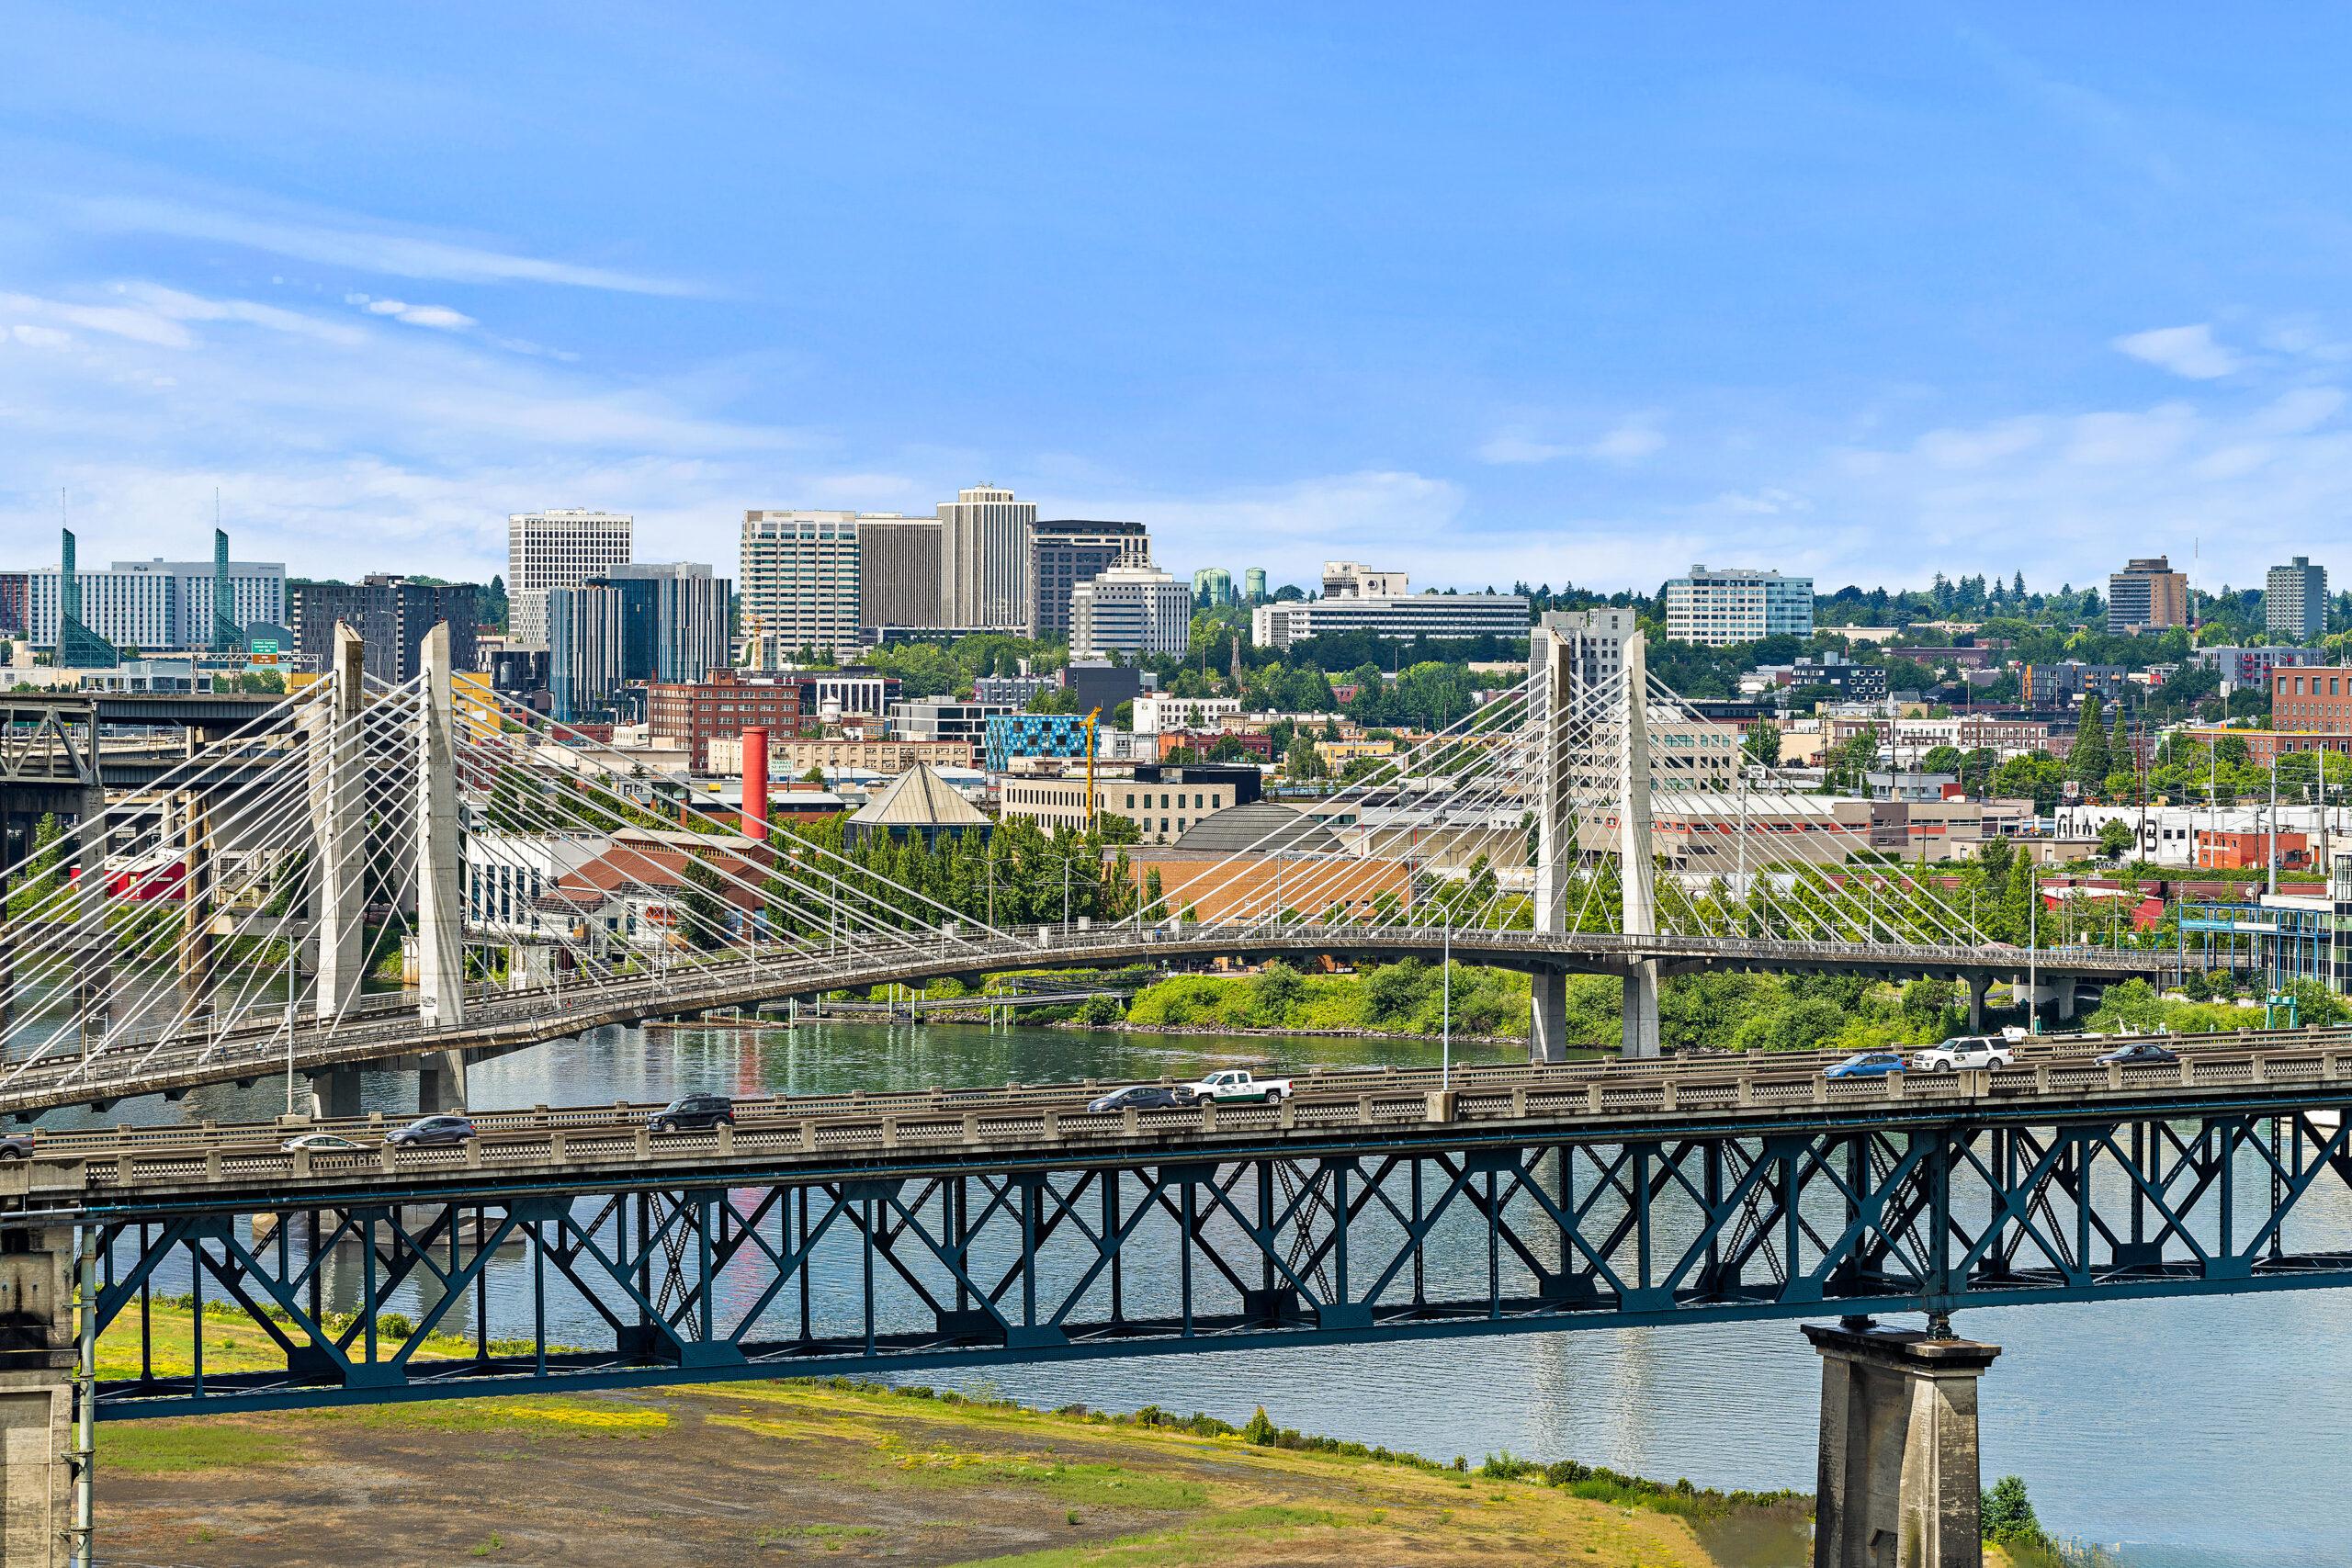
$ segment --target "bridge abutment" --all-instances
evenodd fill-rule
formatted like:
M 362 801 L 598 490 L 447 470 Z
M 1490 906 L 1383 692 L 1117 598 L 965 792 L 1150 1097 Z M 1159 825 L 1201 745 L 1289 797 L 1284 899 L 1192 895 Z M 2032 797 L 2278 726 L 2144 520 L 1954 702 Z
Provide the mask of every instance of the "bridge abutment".
M 1998 1346 L 1881 1327 L 1805 1324 L 1803 1330 L 1823 1359 L 1814 1568 L 1982 1568 L 1977 1384 L 2000 1350 Z
M 75 1311 L 72 1284 L 76 1235 L 69 1226 L 9 1233 L 0 1258 L 0 1562 L 14 1568 L 63 1568 L 71 1557 L 76 1517 L 74 1482 L 78 1460 L 74 1421 Z

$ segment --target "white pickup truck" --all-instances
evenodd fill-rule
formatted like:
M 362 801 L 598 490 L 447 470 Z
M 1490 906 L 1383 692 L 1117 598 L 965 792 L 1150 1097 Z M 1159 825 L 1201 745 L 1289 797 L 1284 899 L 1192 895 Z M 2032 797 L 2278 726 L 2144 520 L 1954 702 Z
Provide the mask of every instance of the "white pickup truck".
M 2016 1055 L 2011 1043 L 2000 1036 L 1955 1037 L 1914 1054 L 1910 1065 L 1914 1070 L 1938 1072 L 2012 1067 Z
M 1246 1069 L 1228 1069 L 1208 1074 L 1191 1086 L 1196 1100 L 1238 1102 L 1261 1101 L 1272 1105 L 1291 1096 L 1294 1091 L 1292 1079 L 1257 1079 Z

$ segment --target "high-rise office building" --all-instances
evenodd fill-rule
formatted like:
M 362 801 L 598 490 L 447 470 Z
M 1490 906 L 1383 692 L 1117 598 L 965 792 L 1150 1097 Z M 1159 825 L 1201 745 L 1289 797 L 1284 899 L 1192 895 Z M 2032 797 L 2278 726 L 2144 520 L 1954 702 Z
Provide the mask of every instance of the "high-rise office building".
M 739 560 L 746 661 L 753 668 L 772 668 L 803 648 L 848 653 L 863 647 L 861 539 L 858 514 L 850 511 L 766 510 L 745 512 Z
M 1081 658 L 1113 653 L 1181 655 L 1188 651 L 1193 596 L 1184 582 L 1171 574 L 1150 567 L 1112 566 L 1072 590 L 1070 648 L 1073 657 Z
M 1011 490 L 982 486 L 961 490 L 956 502 L 940 503 L 936 509 L 941 526 L 941 624 L 956 627 L 1027 631 L 1034 607 L 1030 581 L 1033 526 L 1036 518 L 1036 503 L 1018 502 Z
M 716 576 L 710 565 L 691 562 L 628 564 L 613 567 L 590 582 L 619 592 L 622 604 L 622 681 L 694 682 L 729 663 L 729 614 L 733 582 Z
M 2183 626 L 2188 623 L 2188 589 L 2186 574 L 2171 570 L 2167 557 L 2130 559 L 2124 570 L 2109 575 L 2107 630 L 2116 634 Z
M 434 626 L 445 622 L 449 626 L 452 668 L 469 671 L 477 661 L 478 587 L 470 584 L 424 584 L 396 575 L 375 573 L 357 583 L 302 583 L 294 587 L 290 625 L 302 665 L 312 671 L 326 671 L 332 662 L 334 629 L 337 622 L 348 624 L 362 638 L 367 673 L 397 685 L 420 672 L 422 641 Z
M 2327 593 L 2327 576 L 2325 568 L 2312 565 L 2306 557 L 2297 556 L 2288 564 L 2270 568 L 2267 574 L 2265 599 L 2267 627 L 2272 635 L 2290 638 L 2298 643 L 2314 643 L 2324 631 Z
M 891 513 L 859 513 L 857 521 L 860 579 L 858 617 L 862 633 L 871 635 L 885 627 L 944 626 L 942 543 L 945 527 L 939 517 L 921 518 Z
M 1716 570 L 1695 564 L 1688 576 L 1668 581 L 1665 585 L 1668 638 L 1717 648 L 1753 641 L 1770 636 L 1811 637 L 1814 629 L 1814 582 L 1809 577 L 1787 577 L 1776 571 L 1732 569 Z
M 560 723 L 611 719 L 614 699 L 624 682 L 627 651 L 623 593 L 602 578 L 594 581 L 544 590 L 543 602 L 549 649 L 548 679 L 551 716 Z
M 608 568 L 628 562 L 632 557 L 633 518 L 628 515 L 588 510 L 555 510 L 510 514 L 509 561 L 505 582 L 509 598 L 508 642 L 511 647 L 536 649 L 549 647 L 545 593 L 551 589 L 579 585 Z
M 1031 619 L 1032 635 L 1042 637 L 1065 637 L 1070 629 L 1071 591 L 1112 566 L 1150 566 L 1149 541 L 1146 525 L 1139 522 L 1057 519 L 1037 521 L 1033 526 L 1032 576 L 1034 604 Z

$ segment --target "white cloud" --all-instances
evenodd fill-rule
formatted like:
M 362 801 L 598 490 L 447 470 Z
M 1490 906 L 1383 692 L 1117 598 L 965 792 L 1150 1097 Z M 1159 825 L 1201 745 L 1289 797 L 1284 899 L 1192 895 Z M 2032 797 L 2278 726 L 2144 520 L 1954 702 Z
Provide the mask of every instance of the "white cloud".
M 11 331 L 14 341 L 28 346 L 50 349 L 61 348 L 70 345 L 73 340 L 70 333 L 59 329 L 21 322 L 13 325 Z
M 260 218 L 201 209 L 168 200 L 118 197 L 83 201 L 76 209 L 84 226 L 109 232 L 141 232 L 237 245 L 272 254 L 395 276 L 466 283 L 537 283 L 650 295 L 685 296 L 702 291 L 681 281 L 618 269 L 553 261 L 502 250 L 368 226 L 345 219 Z
M 390 317 L 406 323 L 446 330 L 464 329 L 477 324 L 475 319 L 448 307 L 434 305 L 413 305 L 399 299 L 372 298 L 368 295 L 356 293 L 345 295 L 345 301 L 360 306 L 371 314 Z
M 1666 438 L 1647 419 L 1623 421 L 1588 443 L 1542 437 L 1524 425 L 1510 425 L 1478 446 L 1476 456 L 1485 463 L 1495 465 L 1539 465 L 1571 457 L 1621 463 L 1635 462 L 1665 446 Z
M 2241 367 L 2243 361 L 2236 354 L 2215 340 L 2209 323 L 2149 330 L 2112 339 L 2111 346 L 2131 356 L 2190 379 L 2212 379 L 2227 376 Z

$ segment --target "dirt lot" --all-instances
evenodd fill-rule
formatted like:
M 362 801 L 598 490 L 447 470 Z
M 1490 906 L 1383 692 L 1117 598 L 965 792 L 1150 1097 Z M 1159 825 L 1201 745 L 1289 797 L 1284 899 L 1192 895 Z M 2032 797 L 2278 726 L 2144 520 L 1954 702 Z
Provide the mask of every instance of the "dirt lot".
M 121 1563 L 281 1566 L 497 1562 L 620 1568 L 783 1562 L 1159 1565 L 1573 1562 L 1602 1568 L 1770 1568 L 1807 1560 L 1801 1519 L 1778 1510 L 1706 1524 L 1711 1551 L 1683 1517 L 1577 1497 L 1554 1487 L 1047 1414 L 810 1384 L 775 1382 L 590 1396 L 460 1401 L 102 1427 L 98 1520 L 102 1557 Z

